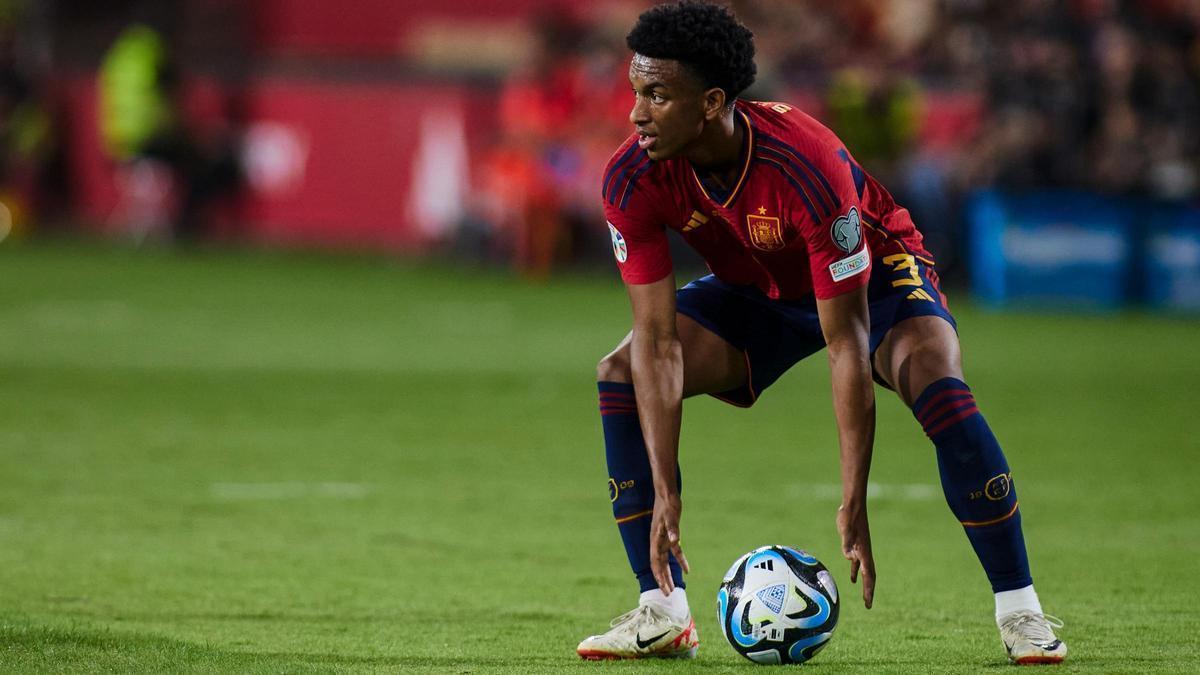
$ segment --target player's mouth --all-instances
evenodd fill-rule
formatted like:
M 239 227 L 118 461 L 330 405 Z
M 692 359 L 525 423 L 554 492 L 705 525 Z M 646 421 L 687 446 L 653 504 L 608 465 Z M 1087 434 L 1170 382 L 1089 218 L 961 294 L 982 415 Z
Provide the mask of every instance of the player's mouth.
M 650 150 L 655 144 L 658 138 L 654 135 L 640 134 L 638 140 L 639 147 L 643 150 Z

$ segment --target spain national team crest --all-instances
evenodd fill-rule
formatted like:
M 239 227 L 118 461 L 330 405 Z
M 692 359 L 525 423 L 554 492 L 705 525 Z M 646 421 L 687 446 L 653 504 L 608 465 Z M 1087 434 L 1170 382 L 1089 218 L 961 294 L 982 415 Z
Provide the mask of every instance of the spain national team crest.
M 747 215 L 748 230 L 751 243 L 758 249 L 766 251 L 774 251 L 784 248 L 785 245 L 780 218 L 761 215 Z

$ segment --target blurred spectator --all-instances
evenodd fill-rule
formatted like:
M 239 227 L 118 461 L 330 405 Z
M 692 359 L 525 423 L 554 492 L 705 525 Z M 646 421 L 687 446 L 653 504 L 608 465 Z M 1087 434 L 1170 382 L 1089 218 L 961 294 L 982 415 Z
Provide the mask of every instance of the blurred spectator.
M 922 99 L 917 83 L 885 67 L 846 67 L 834 73 L 827 101 L 828 120 L 859 162 L 872 167 L 873 174 L 890 186 L 899 182 L 899 163 L 911 154 L 917 146 Z
M 571 171 L 574 160 L 569 138 L 580 95 L 577 73 L 579 67 L 574 49 L 579 40 L 579 26 L 565 13 L 550 13 L 542 16 L 535 26 L 533 47 L 526 66 L 515 71 L 502 85 L 499 104 L 500 136 L 485 162 L 485 184 L 483 188 L 491 216 L 494 241 L 505 243 L 518 269 L 532 277 L 545 277 L 568 243 L 562 203 L 562 173 Z
M 992 113 L 980 142 L 980 151 L 968 163 L 973 182 L 1023 189 L 1038 187 L 1075 188 L 1178 200 L 1196 197 L 1200 124 L 1200 92 L 1196 59 L 1198 19 L 1195 3 L 1169 2 L 1120 3 L 1102 0 L 1081 0 L 1073 3 L 1051 0 L 1024 0 L 988 19 L 985 27 L 997 58 L 991 63 L 988 99 Z
M 152 20 L 133 23 L 120 34 L 104 58 L 100 73 L 100 128 L 107 152 L 122 166 L 118 176 L 122 199 L 118 215 L 139 239 L 151 233 L 166 221 L 170 221 L 174 240 L 189 243 L 205 235 L 207 210 L 215 198 L 228 193 L 238 185 L 239 172 L 230 142 L 221 138 L 206 148 L 188 131 L 180 99 L 180 73 L 172 51 L 168 32 L 160 27 L 166 22 Z M 143 8 L 141 18 L 158 17 L 159 9 Z
M 509 253 L 518 269 L 530 277 L 544 277 L 555 267 L 597 250 L 598 233 L 604 233 L 595 227 L 601 169 L 618 141 L 629 133 L 627 117 L 632 101 L 627 80 L 624 35 L 633 18 L 619 6 L 598 5 L 594 15 L 583 17 L 559 10 L 541 15 L 534 23 L 534 40 L 526 64 L 506 77 L 499 94 L 499 136 L 485 160 L 484 208 L 491 226 L 493 240 Z
M 759 77 L 747 98 L 788 101 L 834 128 L 868 171 L 880 177 L 916 218 L 939 260 L 953 265 L 963 195 L 984 186 L 1015 190 L 1064 189 L 1182 201 L 1200 197 L 1200 1 L 1185 0 L 727 0 L 757 35 Z M 224 58 L 229 71 L 216 78 L 226 91 L 245 76 L 247 90 L 280 75 L 379 85 L 411 77 L 454 80 L 454 85 L 495 96 L 495 135 L 480 153 L 471 134 L 472 176 L 479 176 L 458 234 L 460 248 L 512 263 L 530 277 L 544 277 L 557 266 L 606 251 L 598 184 L 607 157 L 631 131 L 625 33 L 652 0 L 606 0 L 589 4 L 547 0 L 537 15 L 510 8 L 503 22 L 494 22 L 493 9 L 460 6 L 407 27 L 425 44 L 439 36 L 461 54 L 437 68 L 422 63 L 411 45 L 392 48 L 386 39 L 361 56 L 354 26 L 326 37 L 349 46 L 341 58 L 322 52 L 251 54 L 256 70 L 229 55 L 226 20 L 211 20 L 209 34 L 182 7 L 199 15 L 263 11 L 268 3 L 285 29 L 291 7 L 322 4 L 219 0 L 186 3 L 119 0 L 147 14 L 112 44 L 101 68 L 101 123 L 105 146 L 119 167 L 123 219 L 143 233 L 168 220 L 179 240 L 203 236 L 208 205 L 237 182 L 227 133 L 201 134 L 179 100 L 182 78 L 173 53 L 173 37 L 222 47 L 184 61 L 213 74 L 213 63 Z M 55 146 L 37 106 L 43 93 L 5 55 L 0 31 L 0 137 L 6 186 Z M 78 62 L 91 69 L 97 58 L 87 36 L 110 36 L 113 27 L 97 28 L 90 3 L 53 3 L 83 28 L 60 42 L 83 55 Z M 486 24 L 485 33 L 505 47 L 474 50 L 458 26 Z M 327 14 L 307 10 L 296 14 L 314 22 Z M 494 130 L 481 121 L 471 132 Z M 482 85 L 479 75 L 498 78 Z
M 20 2 L 8 1 L 0 3 L 0 200 L 1 240 L 11 231 L 19 234 L 28 227 L 41 209 L 43 198 L 43 185 L 55 150 L 52 120 L 39 85 L 39 79 L 30 73 L 28 65 L 20 58 L 18 47 L 23 6 Z
M 1151 0 L 1135 3 L 1113 0 L 850 0 L 834 3 L 811 0 L 732 0 L 735 9 L 756 32 L 760 77 L 747 97 L 793 102 L 833 127 L 868 170 L 881 177 L 913 212 L 940 259 L 953 261 L 960 193 L 987 185 L 1015 190 L 1072 189 L 1177 200 L 1200 196 L 1200 3 L 1189 0 Z M 518 165 L 536 189 L 520 193 L 545 209 L 525 221 L 525 241 L 543 239 L 534 267 L 546 270 L 551 248 L 561 246 L 571 218 L 593 223 L 600 218 L 588 167 L 599 166 L 628 130 L 623 103 L 619 114 L 601 115 L 603 91 L 623 92 L 627 55 L 622 40 L 595 14 L 581 36 L 577 26 L 542 33 L 572 37 L 554 49 L 541 48 L 529 69 L 509 80 L 504 95 L 505 123 L 510 176 Z M 616 85 L 588 71 L 608 68 L 618 76 Z M 550 185 L 554 194 L 536 193 Z M 524 267 L 532 259 L 517 255 Z

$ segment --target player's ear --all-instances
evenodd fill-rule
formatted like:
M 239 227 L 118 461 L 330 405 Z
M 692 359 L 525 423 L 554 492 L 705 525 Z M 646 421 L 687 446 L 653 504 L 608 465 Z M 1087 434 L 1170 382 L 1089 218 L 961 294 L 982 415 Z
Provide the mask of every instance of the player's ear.
M 704 92 L 704 115 L 706 120 L 713 121 L 720 118 L 723 113 L 726 106 L 726 95 L 723 89 L 714 87 Z

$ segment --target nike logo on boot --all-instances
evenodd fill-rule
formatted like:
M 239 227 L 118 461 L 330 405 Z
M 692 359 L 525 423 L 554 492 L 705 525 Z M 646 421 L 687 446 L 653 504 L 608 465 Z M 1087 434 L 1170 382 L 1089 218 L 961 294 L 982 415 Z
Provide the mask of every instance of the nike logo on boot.
M 643 649 L 647 647 L 668 634 L 671 631 L 666 631 L 647 640 L 641 639 L 640 635 L 635 635 L 637 646 Z

